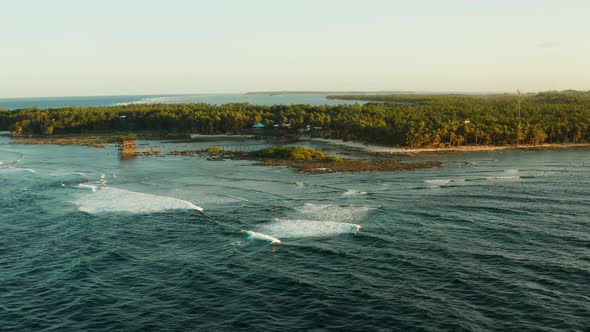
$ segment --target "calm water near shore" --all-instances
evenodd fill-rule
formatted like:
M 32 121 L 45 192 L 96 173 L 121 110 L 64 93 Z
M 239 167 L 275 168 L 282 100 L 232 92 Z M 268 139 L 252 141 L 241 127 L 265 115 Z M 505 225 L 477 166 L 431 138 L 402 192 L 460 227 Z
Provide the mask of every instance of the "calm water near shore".
M 586 150 L 534 151 L 502 151 L 414 157 L 419 160 L 443 160 L 445 167 L 407 172 L 303 175 L 286 168 L 259 167 L 248 161 L 209 161 L 200 157 L 172 156 L 119 160 L 115 146 L 102 149 L 78 146 L 40 146 L 0 145 L 0 325 L 2 330 L 64 330 L 75 331 L 132 330 L 196 330 L 207 331 L 323 329 L 361 331 L 392 330 L 496 330 L 500 331 L 585 330 L 590 323 L 590 153 Z M 307 145 L 337 154 L 346 148 L 313 141 Z M 11 138 L 0 136 L 0 143 L 8 143 Z M 282 243 L 270 245 L 273 238 Z

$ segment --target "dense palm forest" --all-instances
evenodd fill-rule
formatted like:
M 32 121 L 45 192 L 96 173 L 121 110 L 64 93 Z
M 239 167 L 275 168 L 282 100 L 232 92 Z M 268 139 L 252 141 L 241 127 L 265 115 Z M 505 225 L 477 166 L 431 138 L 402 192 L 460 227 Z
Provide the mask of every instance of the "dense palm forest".
M 316 133 L 336 138 L 388 145 L 402 145 L 416 147 L 472 145 L 495 145 L 590 142 L 590 92 L 565 91 L 561 92 L 548 92 L 525 96 L 505 95 L 472 96 L 464 95 L 406 95 L 340 96 L 344 98 L 371 101 L 364 105 L 313 106 L 309 105 L 286 105 L 265 106 L 246 104 L 229 104 L 217 106 L 206 104 L 166 104 L 50 109 L 27 109 L 11 111 L 0 111 L 0 130 L 10 130 L 13 135 L 130 132 L 154 131 L 178 134 L 185 133 L 237 133 L 257 123 L 263 123 L 268 131 L 286 130 L 299 133 L 306 128 L 316 128 Z

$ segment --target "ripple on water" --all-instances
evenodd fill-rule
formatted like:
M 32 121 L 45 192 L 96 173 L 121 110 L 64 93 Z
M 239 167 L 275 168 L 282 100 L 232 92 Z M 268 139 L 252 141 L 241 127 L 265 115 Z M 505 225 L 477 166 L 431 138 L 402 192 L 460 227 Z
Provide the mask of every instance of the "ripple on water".
M 0 170 L 0 329 L 11 331 L 64 330 L 68 331 L 131 330 L 273 331 L 282 330 L 424 331 L 503 330 L 534 331 L 586 330 L 590 313 L 590 236 L 588 187 L 590 172 L 571 172 L 572 165 L 590 165 L 588 152 L 516 152 L 488 153 L 466 157 L 479 165 L 471 167 L 449 161 L 444 168 L 397 173 L 301 175 L 288 170 L 238 166 L 237 162 L 210 162 L 200 158 L 141 158 L 129 163 L 116 160 L 116 148 L 97 150 L 81 147 L 25 146 L 27 159 L 17 166 L 38 172 Z M 346 187 L 371 194 L 345 197 Z M 208 209 L 206 216 L 194 212 L 193 202 Z M 465 161 L 465 155 L 450 155 L 440 159 Z M 100 174 L 107 174 L 108 183 L 99 183 Z M 75 202 L 89 213 L 82 213 L 69 202 Z M 495 176 L 522 178 L 485 180 Z M 441 190 L 430 190 L 429 185 L 440 185 Z M 448 183 L 428 182 L 449 179 Z M 281 244 L 268 246 L 277 239 Z

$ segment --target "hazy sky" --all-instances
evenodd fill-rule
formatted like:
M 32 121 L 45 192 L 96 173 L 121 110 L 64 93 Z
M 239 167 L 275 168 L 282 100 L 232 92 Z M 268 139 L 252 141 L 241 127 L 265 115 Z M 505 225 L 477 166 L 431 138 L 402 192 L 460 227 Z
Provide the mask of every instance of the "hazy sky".
M 567 88 L 590 90 L 590 0 L 325 0 L 58 0 L 0 0 L 0 97 L 132 94 L 239 92 L 259 90 L 383 90 L 460 91 L 532 91 Z

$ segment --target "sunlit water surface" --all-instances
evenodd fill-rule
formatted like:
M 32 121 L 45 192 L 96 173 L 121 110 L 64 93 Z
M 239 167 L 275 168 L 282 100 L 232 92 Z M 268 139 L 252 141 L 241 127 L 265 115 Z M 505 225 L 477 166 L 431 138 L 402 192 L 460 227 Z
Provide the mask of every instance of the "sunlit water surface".
M 101 106 L 111 106 L 135 104 L 158 104 L 162 103 L 173 104 L 198 103 L 206 103 L 216 105 L 231 103 L 248 103 L 260 105 L 295 104 L 328 105 L 353 104 L 357 103 L 362 104 L 367 103 L 363 101 L 354 101 L 327 99 L 325 94 L 304 94 L 280 94 L 276 95 L 260 94 L 194 94 L 172 95 L 131 95 L 109 96 L 83 96 L 61 97 L 19 98 L 0 98 L 0 109 L 7 109 L 11 110 L 36 107 L 43 108 L 82 107 Z
M 128 161 L 118 160 L 115 146 L 103 149 L 74 146 L 36 146 L 0 145 L 0 325 L 2 330 L 102 331 L 107 330 L 196 330 L 205 331 L 327 329 L 352 331 L 401 330 L 585 330 L 590 324 L 590 153 L 586 150 L 542 151 L 513 151 L 421 157 L 426 160 L 444 160 L 445 167 L 411 172 L 302 175 L 282 167 L 264 168 L 247 161 L 211 161 L 197 157 L 149 157 Z

